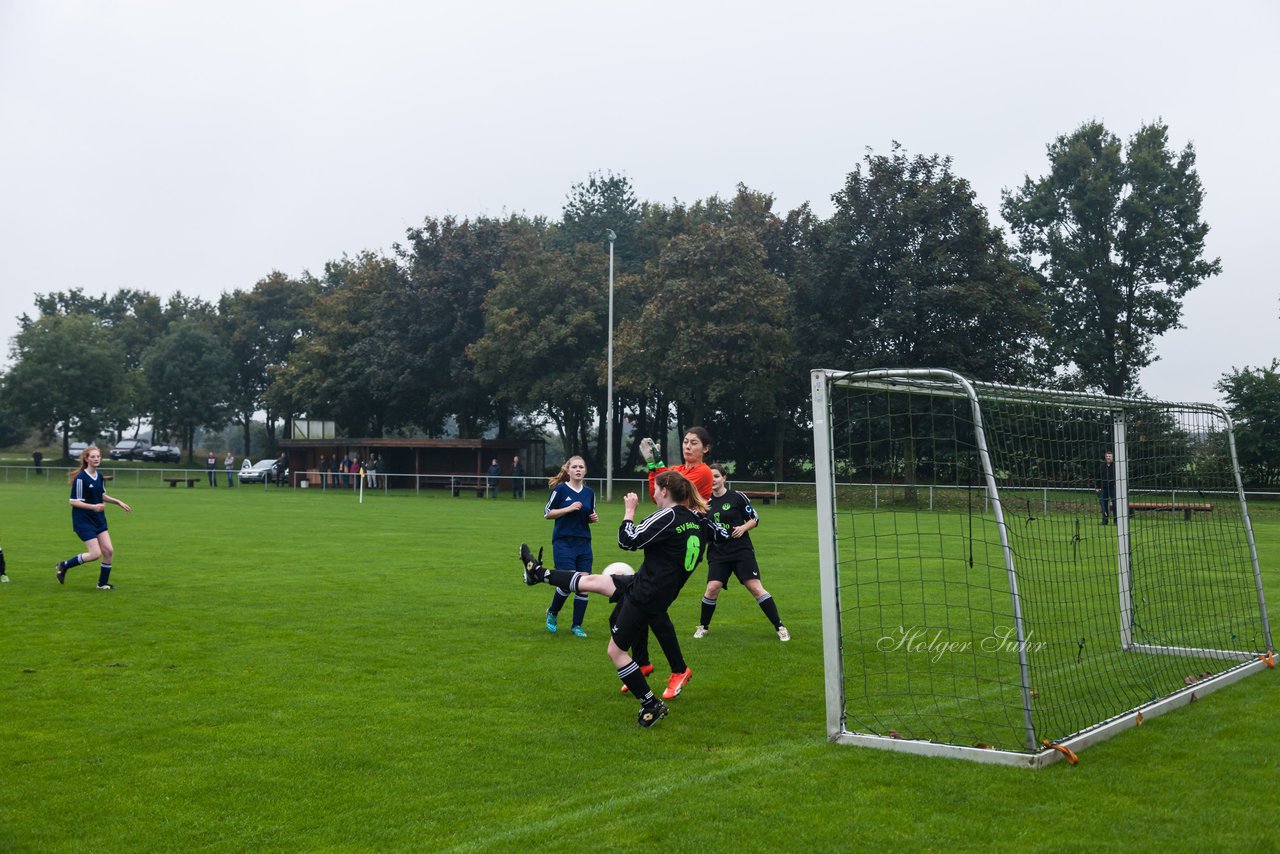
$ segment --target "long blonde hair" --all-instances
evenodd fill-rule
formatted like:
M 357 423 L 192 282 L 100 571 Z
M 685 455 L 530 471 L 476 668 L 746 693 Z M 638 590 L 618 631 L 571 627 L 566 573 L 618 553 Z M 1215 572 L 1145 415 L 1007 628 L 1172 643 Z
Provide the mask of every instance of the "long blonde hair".
M 573 455 L 565 460 L 557 474 L 548 479 L 548 490 L 554 489 L 559 485 L 566 482 L 570 479 L 568 470 L 571 463 L 575 460 L 579 460 L 583 461 L 584 471 L 586 466 L 585 459 L 579 455 Z
M 82 451 L 79 457 L 79 467 L 75 470 L 69 473 L 67 480 L 68 484 L 73 483 L 80 473 L 86 470 L 88 457 L 92 450 L 99 450 L 96 445 L 91 444 Z

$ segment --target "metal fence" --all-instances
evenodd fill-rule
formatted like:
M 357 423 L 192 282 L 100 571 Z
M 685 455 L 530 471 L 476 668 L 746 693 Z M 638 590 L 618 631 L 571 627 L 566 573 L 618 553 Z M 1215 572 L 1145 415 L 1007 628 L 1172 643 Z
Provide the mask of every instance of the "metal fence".
M 547 477 L 535 476 L 514 479 L 503 475 L 492 488 L 486 475 L 386 473 L 364 477 L 364 491 L 388 494 L 448 494 L 456 497 L 501 498 L 542 502 L 547 495 Z M 931 510 L 954 509 L 958 504 L 979 500 L 984 511 L 988 506 L 985 491 L 957 485 L 839 482 L 835 486 L 840 503 L 878 507 L 900 504 L 909 493 L 913 505 Z M 124 467 L 106 466 L 100 468 L 116 488 L 208 488 L 209 469 L 145 465 Z M 309 471 L 291 472 L 287 483 L 262 482 L 240 483 L 238 469 L 231 470 L 235 486 L 262 489 L 305 489 L 323 492 L 360 490 L 360 475 Z M 729 488 L 747 493 L 757 505 L 778 501 L 814 503 L 816 485 L 811 481 L 771 481 L 730 479 Z M 0 465 L 0 484 L 63 484 L 72 466 Z M 1001 490 L 1006 502 L 1013 498 L 1031 503 L 1046 512 L 1055 501 L 1092 497 L 1092 490 L 1022 487 Z M 1245 491 L 1251 508 L 1280 510 L 1280 491 Z M 615 501 L 628 492 L 646 493 L 648 480 L 637 477 L 614 478 Z M 598 502 L 604 503 L 605 479 L 588 477 L 585 482 L 594 490 Z M 218 488 L 227 488 L 227 470 L 220 468 L 214 470 Z M 1176 493 L 1168 498 L 1173 503 L 1184 499 Z

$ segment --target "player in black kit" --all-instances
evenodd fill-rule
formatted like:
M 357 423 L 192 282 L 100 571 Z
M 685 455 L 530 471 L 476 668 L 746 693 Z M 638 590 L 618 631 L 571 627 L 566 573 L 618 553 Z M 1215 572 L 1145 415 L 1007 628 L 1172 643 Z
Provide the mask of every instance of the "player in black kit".
M 728 539 L 718 539 L 712 544 L 708 557 L 708 583 L 702 599 L 700 620 L 693 637 L 699 640 L 707 635 L 720 593 L 731 575 L 735 575 L 755 598 L 762 611 L 772 623 L 780 641 L 790 641 L 789 631 L 781 622 L 776 604 L 771 595 L 763 586 L 749 531 L 758 525 L 759 518 L 746 495 L 740 492 L 727 490 L 725 471 L 718 463 L 711 466 L 713 476 L 713 490 L 709 505 L 709 514 L 712 522 L 726 530 Z
M 706 517 L 694 511 L 706 510 L 701 497 L 689 481 L 677 471 L 664 471 L 655 478 L 654 498 L 659 509 L 638 524 L 634 520 L 640 498 L 633 492 L 624 496 L 624 517 L 619 529 L 619 545 L 626 550 L 643 550 L 644 560 L 635 575 L 598 575 L 544 567 L 525 544 L 520 545 L 525 583 L 532 585 L 544 582 L 576 593 L 589 592 L 607 596 L 616 606 L 610 617 L 611 638 L 606 651 L 617 669 L 618 677 L 641 702 L 638 724 L 643 727 L 651 727 L 669 712 L 665 703 L 653 693 L 643 673 L 628 652 L 639 633 L 663 616 L 703 557 L 708 540 L 718 535 Z M 686 664 L 673 678 L 681 677 L 680 688 L 692 673 Z

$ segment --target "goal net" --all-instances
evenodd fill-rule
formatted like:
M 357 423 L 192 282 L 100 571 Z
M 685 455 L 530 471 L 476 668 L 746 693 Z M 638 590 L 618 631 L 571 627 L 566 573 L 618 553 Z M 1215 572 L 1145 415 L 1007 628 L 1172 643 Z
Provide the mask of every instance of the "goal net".
M 1216 406 L 1068 393 L 977 383 L 946 370 L 813 371 L 812 381 L 823 610 L 828 735 L 832 741 L 1036 768 L 1164 711 L 1187 703 L 1273 663 L 1273 648 L 1250 521 L 1236 462 L 1230 419 Z

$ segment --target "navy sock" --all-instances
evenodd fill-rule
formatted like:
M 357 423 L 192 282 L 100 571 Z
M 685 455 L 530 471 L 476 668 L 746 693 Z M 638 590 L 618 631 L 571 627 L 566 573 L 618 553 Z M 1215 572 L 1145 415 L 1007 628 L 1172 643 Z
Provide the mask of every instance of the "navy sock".
M 582 626 L 589 600 L 589 598 L 586 594 L 578 593 L 574 595 L 573 617 L 572 626 Z
M 83 562 L 82 556 L 78 554 L 59 563 L 59 568 L 66 570 L 81 565 Z
M 570 594 L 559 588 L 556 588 L 553 594 L 553 601 L 548 611 L 551 615 L 558 615 Z
M 113 564 L 104 562 L 100 566 L 100 573 L 98 583 L 99 586 L 107 585 Z

